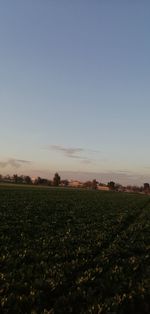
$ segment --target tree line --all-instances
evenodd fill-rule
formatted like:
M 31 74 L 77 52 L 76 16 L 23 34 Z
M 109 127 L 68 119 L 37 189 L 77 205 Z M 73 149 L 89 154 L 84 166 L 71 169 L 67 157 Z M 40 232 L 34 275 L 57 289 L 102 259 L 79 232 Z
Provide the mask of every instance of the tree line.
M 53 186 L 58 187 L 60 186 L 67 187 L 69 186 L 69 182 L 67 179 L 63 180 L 61 179 L 60 174 L 56 172 L 52 180 L 46 179 L 47 178 L 37 177 L 34 181 L 28 174 L 27 176 L 23 175 L 14 174 L 13 176 L 8 175 L 4 176 L 0 174 L 0 182 L 3 183 L 25 184 L 30 185 L 38 185 Z M 87 181 L 82 184 L 83 189 L 84 188 L 91 189 L 96 189 L 101 186 L 110 188 L 109 189 L 109 190 L 116 191 L 124 191 L 126 188 L 126 191 L 130 192 L 139 192 L 150 193 L 150 184 L 148 183 L 144 183 L 142 187 L 136 186 L 128 185 L 124 187 L 120 184 L 118 184 L 113 181 L 111 181 L 106 184 L 101 183 L 99 182 L 95 179 L 91 180 L 93 181 Z
M 38 185 L 56 186 L 58 186 L 62 183 L 67 186 L 69 182 L 68 180 L 61 180 L 61 178 L 58 173 L 55 173 L 53 180 L 45 179 L 47 178 L 38 177 L 34 180 L 29 176 L 14 174 L 13 176 L 7 175 L 6 176 L 0 175 L 0 182 L 3 183 L 9 183 L 20 184 L 24 184 L 33 185 L 31 184 Z

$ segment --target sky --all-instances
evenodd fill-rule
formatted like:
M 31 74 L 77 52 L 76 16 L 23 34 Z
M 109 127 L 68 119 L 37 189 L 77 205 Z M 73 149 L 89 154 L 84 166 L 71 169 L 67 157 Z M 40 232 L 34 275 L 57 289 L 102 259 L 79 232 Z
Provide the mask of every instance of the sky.
M 6 174 L 21 173 L 33 176 L 41 175 L 49 178 L 57 171 L 65 178 L 73 178 L 82 180 L 96 178 L 100 181 L 114 180 L 121 183 L 130 184 L 142 184 L 150 179 L 150 147 L 149 143 L 150 127 L 150 44 L 150 20 L 149 16 L 150 8 L 149 0 L 124 1 L 116 0 L 111 1 L 71 0 L 9 0 L 0 2 L 0 174 Z

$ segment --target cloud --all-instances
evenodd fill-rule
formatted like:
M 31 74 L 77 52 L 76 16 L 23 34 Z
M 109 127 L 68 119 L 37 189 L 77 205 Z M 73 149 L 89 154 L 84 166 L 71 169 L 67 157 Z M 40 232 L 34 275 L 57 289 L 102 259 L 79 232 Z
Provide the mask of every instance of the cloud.
M 70 147 L 68 148 L 57 145 L 52 145 L 49 147 L 53 150 L 63 153 L 66 157 L 71 158 L 82 160 L 80 161 L 86 164 L 93 162 L 91 161 L 93 160 L 89 158 L 84 155 L 81 154 L 84 153 L 84 154 L 90 151 L 91 152 L 96 152 L 98 151 L 86 150 L 82 148 L 74 148 Z
M 8 159 L 7 161 L 0 161 L 0 168 L 4 168 L 10 166 L 14 168 L 18 168 L 22 166 L 24 164 L 28 164 L 32 162 L 27 160 L 16 159 L 10 158 L 12 159 Z
M 82 148 L 73 148 L 69 147 L 71 148 L 67 148 L 57 145 L 51 145 L 51 147 L 53 150 L 62 152 L 68 157 L 75 158 L 73 157 L 77 158 L 81 156 L 76 156 L 77 152 L 78 153 L 84 152 L 84 149 Z

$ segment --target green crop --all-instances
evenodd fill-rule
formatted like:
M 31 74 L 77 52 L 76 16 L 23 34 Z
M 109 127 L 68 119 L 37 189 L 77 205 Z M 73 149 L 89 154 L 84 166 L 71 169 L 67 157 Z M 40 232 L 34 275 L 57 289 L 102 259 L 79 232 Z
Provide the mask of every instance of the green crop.
M 93 191 L 45 188 L 45 189 L 36 188 L 32 189 L 12 187 L 10 188 L 0 187 L 0 219 L 1 229 L 0 233 L 1 247 L 1 286 L 0 290 L 1 298 L 1 313 L 30 313 L 34 314 L 47 313 L 121 313 L 150 313 L 150 200 L 148 196 L 135 194 Z

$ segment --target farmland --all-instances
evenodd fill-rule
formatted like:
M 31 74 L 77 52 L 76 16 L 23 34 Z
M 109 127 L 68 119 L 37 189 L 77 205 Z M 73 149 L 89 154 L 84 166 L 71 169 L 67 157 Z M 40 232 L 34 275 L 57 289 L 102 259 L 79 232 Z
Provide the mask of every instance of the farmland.
M 0 187 L 0 221 L 1 227 L 0 231 L 1 249 L 1 313 L 30 313 L 34 314 L 47 313 L 122 313 L 150 313 L 150 196 L 124 193 L 61 189 L 19 188 L 18 187 Z

